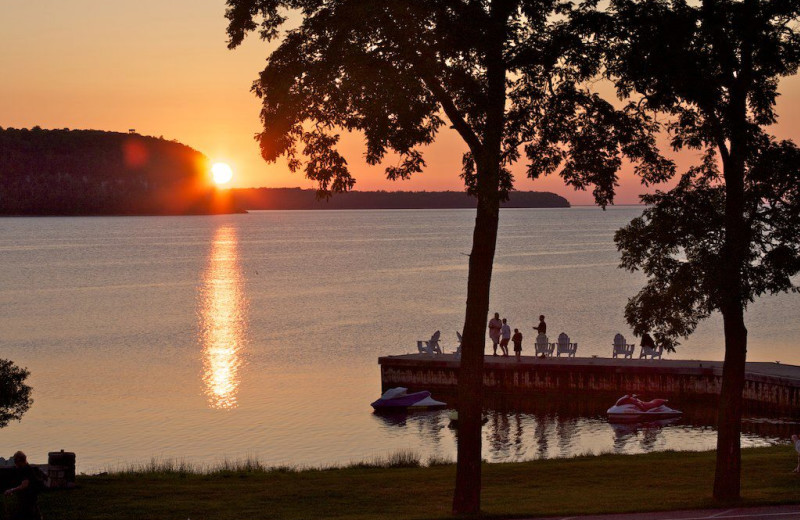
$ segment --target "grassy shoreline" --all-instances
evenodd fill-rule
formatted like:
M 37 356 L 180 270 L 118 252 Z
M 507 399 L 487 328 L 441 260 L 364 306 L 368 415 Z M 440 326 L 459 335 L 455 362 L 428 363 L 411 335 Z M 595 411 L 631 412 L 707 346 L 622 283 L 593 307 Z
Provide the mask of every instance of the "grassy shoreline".
M 75 519 L 240 519 L 244 518 L 285 519 L 330 518 L 353 520 L 381 518 L 410 519 L 449 518 L 456 466 L 439 462 L 421 468 L 413 455 L 401 454 L 385 460 L 328 469 L 265 468 L 256 461 L 226 464 L 201 473 L 189 465 L 156 463 L 111 474 L 78 477 L 79 489 L 46 493 L 39 499 L 44 518 Z M 484 465 L 482 507 L 486 518 L 506 518 L 703 508 L 720 505 L 711 500 L 714 466 L 714 452 L 661 452 L 641 455 L 605 455 Z M 742 505 L 800 503 L 800 477 L 790 472 L 796 462 L 794 452 L 787 446 L 743 449 Z

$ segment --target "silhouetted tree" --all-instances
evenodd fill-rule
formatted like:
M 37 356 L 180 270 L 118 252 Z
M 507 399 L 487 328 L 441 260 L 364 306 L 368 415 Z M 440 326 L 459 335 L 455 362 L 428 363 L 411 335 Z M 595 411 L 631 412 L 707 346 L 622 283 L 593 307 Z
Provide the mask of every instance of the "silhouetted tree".
M 0 359 L 0 428 L 5 427 L 11 420 L 21 420 L 22 415 L 29 409 L 33 402 L 31 395 L 31 388 L 27 385 L 23 383 L 29 375 L 29 371 L 19 367 L 9 360 Z
M 481 424 L 484 346 L 500 204 L 512 188 L 511 165 L 525 154 L 530 178 L 558 170 L 568 184 L 582 189 L 592 185 L 595 198 L 602 205 L 612 201 L 621 152 L 648 161 L 638 170 L 648 182 L 662 180 L 673 172 L 671 163 L 658 159 L 649 130 L 654 125 L 631 105 L 620 111 L 579 86 L 596 71 L 599 53 L 570 32 L 566 19 L 572 3 L 558 0 L 227 0 L 231 49 L 240 44 L 248 32 L 258 30 L 263 40 L 281 39 L 252 90 L 264 100 L 261 115 L 264 130 L 257 136 L 264 159 L 271 162 L 284 155 L 291 171 L 301 170 L 318 184 L 321 197 L 351 189 L 354 183 L 344 158 L 336 151 L 340 129 L 364 133 L 367 163 L 380 164 L 389 150 L 398 154 L 397 164 L 385 168 L 388 179 L 405 179 L 422 170 L 425 164 L 420 147 L 432 143 L 446 119 L 467 145 L 461 174 L 469 193 L 478 199 L 470 258 L 458 401 L 460 419 L 457 473 L 453 509 L 456 513 L 478 512 L 480 505 Z M 280 32 L 287 20 L 290 29 Z
M 775 104 L 779 77 L 795 74 L 800 60 L 800 34 L 797 30 L 800 3 L 796 0 L 705 0 L 689 3 L 683 0 L 632 1 L 612 0 L 609 12 L 596 12 L 588 17 L 602 27 L 601 45 L 608 50 L 608 70 L 622 96 L 640 95 L 642 107 L 671 115 L 671 146 L 705 151 L 702 163 L 687 172 L 674 190 L 642 198 L 653 206 L 616 236 L 617 243 L 623 254 L 622 265 L 631 270 L 642 269 L 649 279 L 645 288 L 627 304 L 626 315 L 638 333 L 655 329 L 657 339 L 671 347 L 676 337 L 689 335 L 700 320 L 719 310 L 724 320 L 725 356 L 718 420 L 718 437 L 714 497 L 723 501 L 740 498 L 740 437 L 747 340 L 744 313 L 747 303 L 762 294 L 792 289 L 790 277 L 800 269 L 799 245 L 798 148 L 790 141 L 777 142 L 761 130 L 776 121 Z

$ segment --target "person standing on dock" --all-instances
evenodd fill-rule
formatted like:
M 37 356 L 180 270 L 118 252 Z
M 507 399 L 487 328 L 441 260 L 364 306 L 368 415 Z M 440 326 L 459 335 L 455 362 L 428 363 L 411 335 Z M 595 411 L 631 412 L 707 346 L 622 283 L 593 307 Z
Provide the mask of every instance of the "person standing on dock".
M 499 313 L 495 313 L 494 318 L 489 321 L 488 327 L 489 331 L 489 335 L 493 343 L 493 356 L 497 356 L 497 348 L 500 340 L 500 336 L 502 325 L 500 318 Z
M 518 329 L 514 329 L 514 334 L 512 337 L 512 341 L 514 345 L 514 349 L 516 357 L 517 362 L 521 362 L 522 341 L 523 337 L 521 333 Z
M 537 327 L 533 327 L 534 331 L 535 329 L 539 335 L 546 335 L 547 326 L 545 322 L 545 316 L 540 314 L 539 319 L 539 323 Z
M 509 354 L 508 347 L 511 337 L 511 328 L 507 323 L 507 319 L 503 317 L 502 321 L 501 332 L 501 339 L 500 346 L 502 350 L 502 355 L 507 358 Z

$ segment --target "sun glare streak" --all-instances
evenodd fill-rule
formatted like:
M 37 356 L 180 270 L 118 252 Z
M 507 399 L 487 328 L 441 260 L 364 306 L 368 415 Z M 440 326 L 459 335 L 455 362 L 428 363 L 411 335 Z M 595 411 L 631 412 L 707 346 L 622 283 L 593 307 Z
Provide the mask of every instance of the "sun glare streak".
M 242 365 L 241 356 L 245 340 L 246 318 L 246 303 L 242 290 L 242 278 L 239 263 L 237 234 L 235 228 L 228 226 L 221 226 L 216 232 L 209 257 L 209 262 L 200 291 L 200 334 L 203 351 L 203 375 L 204 389 L 210 407 L 217 409 L 233 409 L 237 407 L 237 394 L 240 383 L 239 369 Z

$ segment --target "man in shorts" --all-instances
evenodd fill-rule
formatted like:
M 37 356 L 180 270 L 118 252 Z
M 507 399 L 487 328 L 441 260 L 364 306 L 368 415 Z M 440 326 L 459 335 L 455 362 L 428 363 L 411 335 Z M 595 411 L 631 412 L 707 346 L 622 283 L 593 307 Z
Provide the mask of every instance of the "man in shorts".
M 500 341 L 501 330 L 502 326 L 502 321 L 500 320 L 499 313 L 495 313 L 493 318 L 489 321 L 488 327 L 490 339 L 492 340 L 493 344 L 493 356 L 497 356 L 497 348 Z
M 502 355 L 507 358 L 509 354 L 508 346 L 511 338 L 511 331 L 510 327 L 507 323 L 506 317 L 502 319 L 501 333 L 501 337 L 500 346 L 502 350 Z

